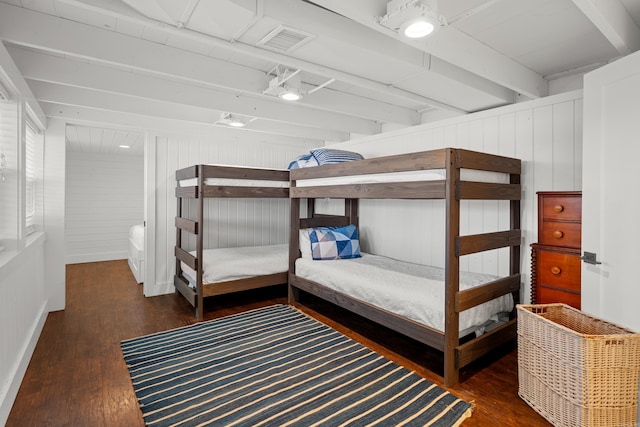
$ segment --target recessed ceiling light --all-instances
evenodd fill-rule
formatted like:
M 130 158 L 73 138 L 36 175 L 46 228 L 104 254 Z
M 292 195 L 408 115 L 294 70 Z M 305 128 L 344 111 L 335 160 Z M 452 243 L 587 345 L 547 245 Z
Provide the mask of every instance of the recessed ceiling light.
M 131 147 L 128 145 L 119 145 L 119 147 L 124 149 L 128 149 Z

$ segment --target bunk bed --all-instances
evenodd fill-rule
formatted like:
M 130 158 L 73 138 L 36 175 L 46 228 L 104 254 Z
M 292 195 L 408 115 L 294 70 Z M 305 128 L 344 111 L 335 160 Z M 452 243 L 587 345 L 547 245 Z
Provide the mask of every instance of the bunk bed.
M 516 338 L 516 319 L 514 305 L 519 302 L 520 286 L 520 203 L 521 193 L 520 182 L 521 160 L 461 149 L 446 148 L 437 150 L 361 160 L 344 163 L 291 170 L 290 179 L 291 219 L 289 273 L 289 302 L 296 305 L 300 290 L 308 292 L 439 350 L 444 353 L 444 382 L 447 387 L 458 382 L 460 369 L 496 347 Z M 344 285 L 367 273 L 361 266 L 371 257 L 333 261 L 308 261 L 306 243 L 299 242 L 309 231 L 318 227 L 339 227 L 358 223 L 358 199 L 443 199 L 445 206 L 445 265 L 441 272 L 443 279 L 439 286 L 443 298 L 436 303 L 441 305 L 442 327 L 428 325 L 405 314 L 401 310 L 373 302 L 364 295 L 376 292 L 366 283 L 375 281 L 375 277 L 367 277 L 359 282 L 365 290 L 359 293 L 324 282 L 333 263 L 344 269 L 352 264 L 360 266 L 351 277 L 338 275 L 337 281 Z M 460 200 L 505 200 L 508 205 L 510 226 L 508 230 L 460 236 Z M 461 279 L 468 274 L 460 272 L 460 256 L 508 247 L 509 275 L 480 284 L 474 282 L 461 286 Z M 489 330 L 461 340 L 461 313 L 506 298 L 510 311 L 505 319 Z M 344 199 L 344 215 L 320 215 L 315 212 L 315 200 L 323 198 Z M 411 266 L 402 263 L 389 268 L 401 274 L 397 279 L 381 274 L 384 280 L 396 287 L 412 280 L 402 272 Z M 307 267 L 314 263 L 320 265 L 325 272 L 311 276 Z M 432 286 L 431 280 L 421 276 L 416 283 Z M 306 199 L 306 215 L 301 215 L 302 199 Z M 503 180 L 491 178 L 484 182 L 485 176 L 501 176 Z M 505 308 L 503 301 L 496 306 L 496 311 Z M 378 276 L 378 270 L 369 276 Z
M 177 214 L 175 219 L 176 235 L 175 255 L 176 259 L 176 270 L 174 281 L 176 292 L 182 294 L 195 309 L 197 321 L 203 318 L 203 298 L 234 292 L 287 283 L 288 263 L 288 244 L 232 248 L 204 249 L 205 200 L 209 198 L 289 198 L 289 170 L 281 170 L 220 165 L 208 165 L 200 164 L 176 170 L 176 182 Z M 195 236 L 195 250 L 188 251 L 183 248 L 187 243 L 187 239 L 182 237 L 184 232 Z M 195 210 L 187 204 L 189 200 L 195 200 Z

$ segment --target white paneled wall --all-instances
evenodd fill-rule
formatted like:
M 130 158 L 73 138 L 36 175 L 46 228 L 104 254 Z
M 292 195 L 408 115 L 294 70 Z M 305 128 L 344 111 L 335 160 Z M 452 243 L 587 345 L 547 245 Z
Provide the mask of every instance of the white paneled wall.
M 40 234 L 36 241 L 32 242 L 7 264 L 0 265 L 0 292 L 2 296 L 0 300 L 0 358 L 0 426 L 7 419 L 18 390 L 48 313 L 44 273 L 44 235 Z
M 176 213 L 175 170 L 197 164 L 224 164 L 285 169 L 292 159 L 314 147 L 313 143 L 303 142 L 272 143 L 259 140 L 256 136 L 248 134 L 238 139 L 214 141 L 209 139 L 182 137 L 157 137 L 155 143 L 155 203 L 156 207 L 155 230 L 155 284 L 145 284 L 145 295 L 149 296 L 173 292 L 173 276 L 175 272 L 174 246 L 176 233 L 174 223 Z M 289 232 L 289 204 L 287 199 L 211 199 L 206 201 L 205 208 L 204 248 L 229 247 L 287 243 Z M 195 240 L 191 237 L 185 247 L 191 250 L 195 249 Z M 195 210 L 195 202 L 188 207 Z
M 65 250 L 66 264 L 86 262 L 127 259 L 129 243 L 128 239 L 130 227 L 143 222 L 144 210 L 144 162 L 142 156 L 117 155 L 75 152 L 67 152 L 66 171 Z
M 523 302 L 529 301 L 530 277 L 530 254 L 529 245 L 537 240 L 537 191 L 568 190 L 581 190 L 582 163 L 582 91 L 577 91 L 469 115 L 372 136 L 335 145 L 335 147 L 361 152 L 366 158 L 448 147 L 463 148 L 519 158 L 523 163 L 522 185 L 523 197 L 521 205 L 523 237 L 521 271 L 523 275 Z M 444 205 L 442 201 L 408 201 L 386 200 L 382 201 L 365 201 L 361 202 L 360 223 L 364 250 L 412 262 L 444 266 Z M 461 206 L 462 211 L 461 234 L 468 234 L 509 228 L 508 202 L 484 201 L 464 201 Z M 508 251 L 503 249 L 464 257 L 461 262 L 461 269 L 503 275 L 508 273 Z

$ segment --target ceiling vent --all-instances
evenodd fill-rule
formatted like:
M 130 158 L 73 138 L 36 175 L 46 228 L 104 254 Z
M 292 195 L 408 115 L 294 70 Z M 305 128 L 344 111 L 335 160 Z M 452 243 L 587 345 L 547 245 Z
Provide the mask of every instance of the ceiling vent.
M 258 40 L 257 45 L 261 45 L 272 49 L 284 52 L 290 52 L 298 48 L 315 37 L 313 34 L 289 27 L 281 25 L 272 31 L 259 41 Z

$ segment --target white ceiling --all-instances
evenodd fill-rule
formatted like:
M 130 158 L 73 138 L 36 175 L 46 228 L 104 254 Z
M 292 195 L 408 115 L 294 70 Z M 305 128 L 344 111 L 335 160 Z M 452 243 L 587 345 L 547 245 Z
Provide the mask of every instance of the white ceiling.
M 640 48 L 640 0 L 439 0 L 439 10 L 448 24 L 427 40 L 409 42 L 377 21 L 387 12 L 385 0 L 0 0 L 0 37 L 48 117 L 61 117 L 77 126 L 69 128 L 69 149 L 81 150 L 82 143 L 114 152 L 113 146 L 138 134 L 135 129 L 155 129 L 159 131 L 209 130 L 225 111 L 252 120 L 241 132 L 257 132 L 269 138 L 315 141 L 338 141 L 494 107 L 581 87 L 581 75 Z M 298 71 L 306 97 L 291 104 L 265 92 L 277 64 Z M 264 37 L 282 26 L 308 34 L 310 38 L 300 46 L 287 51 L 259 43 Z

